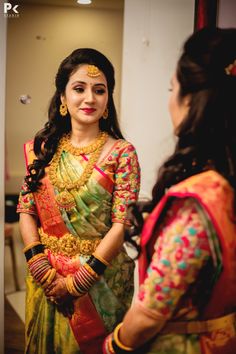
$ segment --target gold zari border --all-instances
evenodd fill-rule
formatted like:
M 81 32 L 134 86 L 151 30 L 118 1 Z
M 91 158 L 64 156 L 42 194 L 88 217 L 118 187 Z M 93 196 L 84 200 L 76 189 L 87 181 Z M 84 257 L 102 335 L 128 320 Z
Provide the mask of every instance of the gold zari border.
M 101 238 L 96 238 L 92 240 L 82 239 L 77 238 L 71 234 L 69 232 L 63 236 L 59 238 L 55 236 L 46 234 L 41 228 L 38 229 L 41 241 L 45 248 L 50 250 L 53 254 L 61 254 L 66 256 L 85 255 L 91 255 L 96 249 L 98 245 L 101 241 Z

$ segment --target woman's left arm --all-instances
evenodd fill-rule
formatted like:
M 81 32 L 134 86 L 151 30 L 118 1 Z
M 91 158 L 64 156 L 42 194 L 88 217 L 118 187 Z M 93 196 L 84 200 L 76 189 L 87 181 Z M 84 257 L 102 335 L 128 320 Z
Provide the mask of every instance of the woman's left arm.
M 115 258 L 123 244 L 124 240 L 124 224 L 120 223 L 113 223 L 111 228 L 110 229 L 104 237 L 96 249 L 95 254 L 97 254 L 108 262 L 112 261 L 113 258 Z
M 95 253 L 99 255 L 109 262 L 117 255 L 124 242 L 124 231 L 125 225 L 129 224 L 127 212 L 129 205 L 137 201 L 140 187 L 140 169 L 136 151 L 132 144 L 126 141 L 122 141 L 120 150 L 116 152 L 117 156 L 117 166 L 114 175 L 114 186 L 112 202 L 112 211 L 111 216 L 112 222 L 112 226 L 98 246 Z

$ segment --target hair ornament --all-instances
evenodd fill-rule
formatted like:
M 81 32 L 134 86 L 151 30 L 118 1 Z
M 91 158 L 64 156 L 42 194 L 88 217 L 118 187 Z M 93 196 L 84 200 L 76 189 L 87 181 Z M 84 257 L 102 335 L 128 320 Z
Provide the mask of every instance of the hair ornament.
M 100 72 L 98 68 L 99 67 L 97 67 L 94 65 L 88 65 L 87 70 L 87 75 L 90 77 L 96 77 L 100 76 Z
M 233 63 L 229 65 L 225 68 L 225 71 L 227 75 L 236 76 L 236 58 Z

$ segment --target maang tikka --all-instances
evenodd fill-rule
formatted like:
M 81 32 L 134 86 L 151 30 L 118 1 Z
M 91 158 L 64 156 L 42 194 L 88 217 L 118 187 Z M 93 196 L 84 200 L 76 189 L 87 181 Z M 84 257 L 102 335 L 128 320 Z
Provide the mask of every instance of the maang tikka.
M 96 77 L 100 76 L 100 72 L 97 66 L 93 65 L 88 65 L 87 70 L 87 75 L 90 77 Z

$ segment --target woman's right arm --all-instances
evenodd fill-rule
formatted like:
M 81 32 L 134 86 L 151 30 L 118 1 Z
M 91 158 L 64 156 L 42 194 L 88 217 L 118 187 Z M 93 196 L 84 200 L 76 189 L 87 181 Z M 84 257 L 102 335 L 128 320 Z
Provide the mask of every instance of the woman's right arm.
M 19 222 L 20 230 L 25 247 L 23 251 L 25 255 L 28 267 L 29 270 L 35 281 L 39 284 L 45 289 L 51 284 L 56 274 L 56 270 L 52 268 L 49 262 L 47 257 L 44 252 L 44 248 L 40 240 L 40 237 L 38 231 L 38 216 L 33 194 L 33 193 L 28 192 L 28 186 L 24 181 L 19 197 L 17 208 L 17 212 L 20 213 L 20 218 Z
M 20 217 L 19 222 L 20 230 L 25 247 L 34 242 L 36 242 L 40 240 L 37 228 L 37 217 L 31 214 L 25 213 L 20 213 Z
M 17 211 L 20 215 L 19 222 L 20 230 L 25 247 L 26 246 L 27 246 L 31 243 L 36 242 L 40 240 L 37 228 L 37 223 L 38 217 L 35 203 L 33 193 L 29 192 L 28 191 L 28 187 L 26 183 L 27 182 L 24 182 L 21 189 L 20 193 L 17 207 Z

